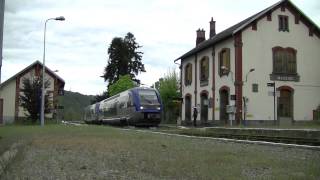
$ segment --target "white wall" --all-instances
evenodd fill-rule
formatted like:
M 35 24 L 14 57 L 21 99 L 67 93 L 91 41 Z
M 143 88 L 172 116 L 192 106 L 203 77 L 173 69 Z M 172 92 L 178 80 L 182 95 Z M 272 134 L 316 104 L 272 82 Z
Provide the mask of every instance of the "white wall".
M 235 102 L 230 100 L 230 95 L 235 94 L 235 89 L 234 85 L 235 77 L 235 53 L 234 42 L 233 38 L 230 38 L 226 40 L 217 44 L 215 47 L 215 86 L 215 118 L 216 120 L 220 120 L 220 93 L 219 91 L 221 87 L 226 86 L 230 88 L 229 95 L 229 104 L 234 106 Z M 219 72 L 219 52 L 224 48 L 229 48 L 230 50 L 230 64 L 231 72 L 227 75 L 229 76 L 224 76 L 220 77 Z
M 191 106 L 193 107 L 195 103 L 195 98 L 194 94 L 195 86 L 195 56 L 190 56 L 182 61 L 182 69 L 181 67 L 182 75 L 181 80 L 182 96 L 184 99 L 182 105 L 182 119 L 184 122 L 185 118 L 185 97 L 188 92 L 191 96 Z M 188 63 L 191 63 L 192 65 L 192 81 L 191 85 L 187 86 L 185 86 L 185 68 Z
M 205 90 L 208 92 L 208 99 L 213 98 L 213 90 L 212 78 L 215 78 L 215 89 L 214 108 L 210 107 L 208 110 L 208 120 L 210 121 L 214 119 L 219 121 L 220 115 L 220 98 L 219 91 L 221 87 L 226 86 L 230 88 L 230 94 L 235 94 L 234 82 L 235 78 L 234 76 L 235 68 L 235 62 L 234 43 L 233 38 L 230 38 L 216 45 L 214 49 L 210 47 L 202 51 L 197 54 L 197 100 L 196 104 L 200 107 L 201 92 Z M 192 108 L 195 104 L 195 99 L 194 95 L 195 85 L 195 54 L 183 60 L 182 65 L 182 94 L 183 98 L 188 93 L 192 95 Z M 219 58 L 219 52 L 224 48 L 230 48 L 230 60 L 231 72 L 228 76 L 224 76 L 220 77 L 219 74 L 218 64 Z M 200 60 L 205 56 L 209 57 L 209 72 L 208 85 L 204 86 L 200 86 Z M 184 74 L 185 73 L 184 68 L 188 63 L 192 63 L 193 73 L 192 82 L 191 86 L 184 86 Z M 185 100 L 182 104 L 182 120 L 185 120 Z M 213 49 L 215 52 L 215 57 L 214 62 L 212 58 L 212 53 Z M 215 74 L 213 77 L 213 63 L 215 63 Z M 199 114 L 197 120 L 200 121 L 201 114 Z M 234 104 L 234 101 L 230 101 L 230 104 Z M 214 114 L 215 117 L 213 117 L 213 112 Z M 199 112 L 201 112 L 200 108 Z
M 11 123 L 14 121 L 15 107 L 15 99 L 16 87 L 16 83 L 15 79 L 13 79 L 0 89 L 0 97 L 3 98 L 3 117 L 4 123 Z
M 255 72 L 250 73 L 248 80 L 243 89 L 243 95 L 249 97 L 248 110 L 248 119 L 263 120 L 273 120 L 273 97 L 268 95 L 268 88 L 266 84 L 271 81 L 269 76 L 272 72 L 273 63 L 272 54 L 272 48 L 276 46 L 287 47 L 291 47 L 297 50 L 297 72 L 300 77 L 300 82 L 284 81 L 276 81 L 276 87 L 283 86 L 289 86 L 294 89 L 294 120 L 308 120 L 312 119 L 312 110 L 316 108 L 320 103 L 320 39 L 315 35 L 310 38 L 308 27 L 301 22 L 299 24 L 295 24 L 293 15 L 287 9 L 283 13 L 279 8 L 272 13 L 272 21 L 267 21 L 267 16 L 257 22 L 257 31 L 253 31 L 250 27 L 242 32 L 243 48 L 243 75 L 244 81 L 246 74 L 250 68 L 255 68 Z M 289 17 L 289 32 L 278 32 L 278 15 L 285 15 Z M 257 83 L 259 86 L 259 93 L 252 93 L 252 83 Z

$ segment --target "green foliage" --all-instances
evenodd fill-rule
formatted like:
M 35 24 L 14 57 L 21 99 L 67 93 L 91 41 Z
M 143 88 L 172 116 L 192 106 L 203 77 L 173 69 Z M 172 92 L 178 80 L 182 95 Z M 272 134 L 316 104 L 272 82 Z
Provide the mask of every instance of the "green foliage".
M 120 76 L 119 80 L 114 83 L 115 84 L 110 85 L 108 91 L 109 89 L 109 93 L 111 97 L 112 96 L 124 91 L 131 88 L 136 87 L 134 82 L 130 77 L 129 75 L 123 75 L 125 76 Z
M 164 116 L 165 122 L 171 123 L 175 121 L 179 113 L 179 104 L 178 104 L 172 99 L 180 97 L 179 89 L 178 85 L 179 83 L 179 79 L 177 73 L 173 70 L 175 69 L 170 70 L 170 68 L 168 72 L 164 77 L 160 79 L 157 86 L 159 86 L 159 90 L 164 108 Z
M 119 80 L 120 76 L 126 75 L 128 74 L 134 82 L 140 83 L 140 80 L 136 79 L 136 75 L 140 72 L 145 72 L 144 64 L 141 62 L 143 53 L 138 50 L 141 46 L 137 43 L 135 38 L 132 33 L 128 32 L 124 38 L 118 37 L 114 37 L 108 49 L 108 53 L 109 57 L 108 63 L 104 70 L 104 74 L 103 77 L 105 81 L 108 81 L 109 86 L 113 84 L 118 80 Z
M 22 80 L 23 86 L 21 90 L 22 94 L 20 94 L 20 104 L 27 112 L 25 114 L 29 120 L 30 120 L 34 123 L 38 120 L 40 116 L 41 100 L 42 78 L 38 78 L 37 77 L 33 78 L 25 78 Z M 48 92 L 46 92 L 45 97 L 45 113 L 49 113 L 49 109 L 52 105 L 52 102 L 49 101 L 49 96 Z M 47 79 L 45 82 L 45 87 L 46 89 L 50 87 L 50 83 Z
M 84 108 L 89 105 L 91 101 L 94 97 L 90 95 L 91 96 L 81 94 L 76 92 L 66 91 L 65 90 L 64 96 L 60 96 L 59 99 L 59 104 L 60 102 L 61 106 L 64 106 L 63 115 L 64 113 L 64 120 L 82 120 L 84 111 Z

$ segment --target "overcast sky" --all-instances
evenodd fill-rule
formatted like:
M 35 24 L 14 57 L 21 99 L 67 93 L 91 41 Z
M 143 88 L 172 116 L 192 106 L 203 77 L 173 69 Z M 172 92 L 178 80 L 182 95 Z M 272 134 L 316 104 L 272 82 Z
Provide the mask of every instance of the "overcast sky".
M 138 76 L 142 83 L 150 86 L 167 72 L 169 68 L 178 68 L 172 61 L 195 46 L 196 32 L 197 28 L 204 28 L 208 39 L 210 17 L 213 17 L 216 22 L 216 29 L 217 33 L 266 8 L 279 0 L 266 0 L 260 1 L 252 0 L 150 0 L 71 0 L 6 0 L 5 8 L 3 54 L 2 81 L 6 80 L 38 59 L 42 62 L 43 46 L 43 35 L 44 23 L 46 19 L 63 15 L 67 21 L 51 21 L 47 23 L 46 50 L 46 65 L 53 70 L 60 70 L 57 74 L 65 80 L 65 89 L 86 94 L 99 94 L 106 89 L 106 84 L 101 76 L 108 59 L 107 49 L 113 37 L 124 37 L 127 32 L 132 32 L 135 36 L 138 43 L 144 47 L 140 48 L 144 53 L 142 61 L 145 65 L 146 71 Z M 320 0 L 293 0 L 291 1 L 319 26 L 320 22 Z

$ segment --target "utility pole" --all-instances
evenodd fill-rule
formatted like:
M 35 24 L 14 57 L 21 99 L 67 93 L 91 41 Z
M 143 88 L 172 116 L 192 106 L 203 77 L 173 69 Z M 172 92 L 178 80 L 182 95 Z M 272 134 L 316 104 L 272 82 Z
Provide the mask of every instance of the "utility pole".
M 4 18 L 4 12 L 5 4 L 5 0 L 0 0 L 0 85 L 1 83 L 1 72 L 2 64 L 3 54 L 2 55 L 3 50 L 2 52 L 3 46 L 3 34 Z

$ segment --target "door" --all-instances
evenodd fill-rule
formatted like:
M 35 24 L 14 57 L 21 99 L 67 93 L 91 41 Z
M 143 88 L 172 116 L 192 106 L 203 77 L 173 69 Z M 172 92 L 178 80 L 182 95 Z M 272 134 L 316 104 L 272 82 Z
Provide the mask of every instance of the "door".
M 293 118 L 293 95 L 292 91 L 288 90 L 280 90 L 280 96 L 278 100 L 278 115 L 280 123 L 281 124 L 289 124 L 292 122 Z
M 191 96 L 186 96 L 185 99 L 185 118 L 186 124 L 192 123 L 191 122 Z
M 204 93 L 202 94 L 201 95 L 201 122 L 205 124 L 206 122 L 207 124 L 208 118 L 208 95 Z
M 226 124 L 228 123 L 229 117 L 228 119 L 228 114 L 226 110 L 227 110 L 227 106 L 229 103 L 229 98 L 228 100 L 229 94 L 227 90 L 221 90 L 220 93 L 220 121 L 221 121 Z

